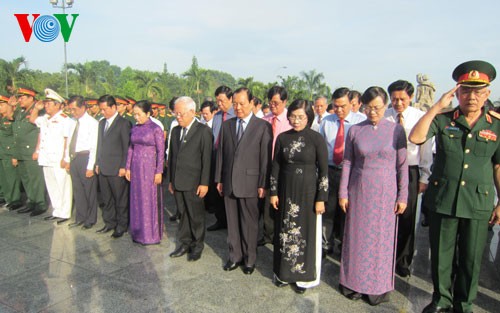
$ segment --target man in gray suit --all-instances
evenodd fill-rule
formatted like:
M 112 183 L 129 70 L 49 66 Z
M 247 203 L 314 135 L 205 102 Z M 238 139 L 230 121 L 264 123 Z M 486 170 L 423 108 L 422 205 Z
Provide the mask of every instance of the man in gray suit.
M 229 259 L 223 268 L 226 272 L 236 269 L 241 263 L 244 274 L 252 274 L 255 267 L 257 248 L 258 222 L 259 213 L 258 204 L 258 198 L 264 198 L 268 183 L 271 161 L 272 131 L 270 124 L 265 121 L 254 116 L 252 112 L 253 106 L 251 90 L 243 87 L 233 92 L 233 106 L 236 118 L 232 118 L 222 123 L 219 139 L 219 146 L 217 150 L 217 155 L 215 177 L 218 192 L 223 195 L 226 210 L 228 229 Z
M 169 257 L 179 257 L 189 252 L 187 261 L 195 261 L 200 258 L 204 246 L 205 228 L 205 208 L 203 199 L 207 193 L 210 180 L 210 175 L 212 148 L 212 130 L 207 126 L 202 124 L 195 119 L 195 102 L 189 97 L 180 97 L 175 102 L 175 114 L 179 125 L 172 129 L 168 161 L 169 162 L 168 185 L 169 190 L 174 196 L 180 217 L 180 221 L 177 236 L 177 248 L 171 253 Z

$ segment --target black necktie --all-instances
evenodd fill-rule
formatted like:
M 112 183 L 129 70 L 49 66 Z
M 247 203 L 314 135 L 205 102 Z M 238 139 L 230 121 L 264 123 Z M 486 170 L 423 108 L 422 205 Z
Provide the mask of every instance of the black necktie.
M 76 143 L 78 135 L 79 128 L 80 124 L 78 119 L 73 133 L 71 139 L 69 147 L 70 158 L 72 158 L 72 160 L 75 156 L 76 150 Z

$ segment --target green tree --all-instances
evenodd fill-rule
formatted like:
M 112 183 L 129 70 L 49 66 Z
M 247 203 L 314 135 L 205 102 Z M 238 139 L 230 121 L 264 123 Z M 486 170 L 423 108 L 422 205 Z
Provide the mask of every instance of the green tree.
M 203 88 L 208 86 L 206 70 L 199 68 L 197 58 L 193 56 L 191 68 L 182 74 L 182 76 L 188 79 L 188 84 L 190 93 L 194 93 L 197 98 L 197 105 L 199 106 L 201 102 L 201 96 L 203 93 Z
M 135 79 L 137 83 L 137 87 L 142 89 L 141 98 L 145 99 L 149 98 L 156 102 L 162 97 L 162 89 L 159 83 L 159 74 L 154 72 L 146 71 L 138 71 L 135 75 Z
M 25 57 L 21 56 L 9 62 L 2 59 L 0 63 L 1 69 L 4 75 L 5 79 L 5 85 L 13 89 L 9 92 L 13 92 L 17 89 L 19 80 L 22 80 L 23 76 L 26 72 L 20 71 L 21 66 L 27 66 L 27 61 Z
M 318 92 L 318 90 L 322 83 L 323 78 L 324 80 L 324 75 L 321 73 L 317 73 L 316 70 L 311 70 L 308 72 L 302 71 L 300 74 L 304 80 L 306 84 L 309 94 L 308 93 L 308 98 L 309 100 L 313 100 L 314 95 Z

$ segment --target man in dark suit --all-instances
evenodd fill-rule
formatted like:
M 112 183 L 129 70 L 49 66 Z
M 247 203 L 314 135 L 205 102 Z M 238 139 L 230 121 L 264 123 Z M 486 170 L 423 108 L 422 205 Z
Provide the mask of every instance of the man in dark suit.
M 100 109 L 104 117 L 99 123 L 96 171 L 99 176 L 99 184 L 105 205 L 102 209 L 102 213 L 105 226 L 96 232 L 105 233 L 114 230 L 112 237 L 117 238 L 121 237 L 128 227 L 128 183 L 125 178 L 125 171 L 127 155 L 130 138 L 131 123 L 119 115 L 116 108 L 115 97 L 108 95 L 103 95 L 98 101 Z
M 233 270 L 243 263 L 243 273 L 252 274 L 255 267 L 257 247 L 258 223 L 259 214 L 258 199 L 264 198 L 268 183 L 271 159 L 272 133 L 271 125 L 267 122 L 254 116 L 252 112 L 253 107 L 251 90 L 243 87 L 233 92 L 233 105 L 236 117 L 223 122 L 220 133 L 216 164 L 215 180 L 219 193 L 224 196 L 228 226 L 229 259 L 223 269 L 229 271 Z
M 171 144 L 169 150 L 169 181 L 169 190 L 174 196 L 180 217 L 180 221 L 177 236 L 177 248 L 169 257 L 179 257 L 189 252 L 187 261 L 195 261 L 200 258 L 204 246 L 205 228 L 205 207 L 203 199 L 207 193 L 210 180 L 210 172 L 212 148 L 212 133 L 209 127 L 198 122 L 195 118 L 196 104 L 190 97 L 181 97 L 175 101 L 175 113 L 179 125 L 173 128 L 171 136 Z

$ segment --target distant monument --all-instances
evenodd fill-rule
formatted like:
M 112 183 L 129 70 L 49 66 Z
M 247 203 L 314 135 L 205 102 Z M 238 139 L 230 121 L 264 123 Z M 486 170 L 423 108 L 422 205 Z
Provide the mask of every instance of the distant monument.
M 434 103 L 434 94 L 436 89 L 433 83 L 428 79 L 427 75 L 419 73 L 417 76 L 417 82 L 418 82 L 415 102 L 414 107 L 415 107 L 423 111 L 427 111 Z

